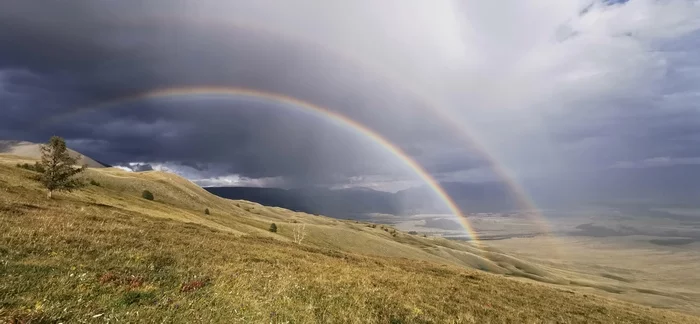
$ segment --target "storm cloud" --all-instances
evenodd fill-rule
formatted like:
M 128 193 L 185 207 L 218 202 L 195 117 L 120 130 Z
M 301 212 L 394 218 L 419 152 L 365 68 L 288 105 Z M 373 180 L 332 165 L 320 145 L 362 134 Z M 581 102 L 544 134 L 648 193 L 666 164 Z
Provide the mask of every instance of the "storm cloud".
M 207 95 L 127 101 L 107 106 L 103 103 L 158 89 L 198 87 L 238 87 L 291 96 L 341 114 L 380 134 L 402 149 L 441 182 L 480 182 L 501 181 L 492 167 L 496 163 L 540 197 L 562 190 L 596 191 L 589 179 L 610 174 L 625 178 L 629 171 L 670 187 L 675 182 L 658 180 L 658 166 L 699 171 L 700 147 L 700 4 L 690 1 L 517 1 L 487 2 L 355 1 L 346 3 L 309 1 L 155 1 L 5 1 L 0 11 L 0 138 L 43 141 L 55 133 L 65 137 L 71 147 L 105 163 L 175 171 L 203 185 L 244 185 L 294 187 L 318 185 L 333 187 L 363 186 L 392 190 L 422 185 L 416 175 L 384 148 L 346 125 L 283 103 Z M 460 125 L 464 133 L 448 126 L 445 116 Z M 683 186 L 699 193 L 700 186 Z

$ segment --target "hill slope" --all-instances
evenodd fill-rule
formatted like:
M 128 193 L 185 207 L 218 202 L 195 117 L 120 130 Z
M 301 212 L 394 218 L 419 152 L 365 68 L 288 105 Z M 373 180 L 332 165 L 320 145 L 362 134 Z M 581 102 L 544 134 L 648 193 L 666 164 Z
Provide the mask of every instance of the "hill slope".
M 41 155 L 41 144 L 23 141 L 18 141 L 0 140 L 0 153 L 13 155 L 30 159 L 40 159 Z M 102 168 L 107 166 L 91 158 L 81 154 L 73 150 L 68 149 L 70 155 L 74 157 L 80 155 L 82 157 L 78 160 L 78 164 L 82 165 L 85 164 L 92 168 Z
M 390 322 L 521 323 L 611 323 L 698 323 L 698 318 L 538 284 L 509 279 L 497 273 L 553 282 L 562 280 L 545 269 L 486 248 L 440 239 L 418 237 L 368 224 L 342 221 L 216 197 L 181 177 L 161 172 L 130 173 L 110 168 L 88 170 L 85 175 L 101 184 L 70 194 L 58 194 L 56 200 L 46 201 L 43 191 L 31 178 L 33 172 L 13 167 L 21 158 L 0 154 L 0 279 L 0 320 L 48 322 L 291 322 L 386 323 Z M 305 223 L 306 238 L 301 245 L 293 243 L 294 229 Z M 142 189 L 153 191 L 157 200 L 150 202 L 139 197 Z M 278 225 L 278 234 L 266 231 L 272 221 Z M 468 267 L 482 268 L 494 273 L 473 270 Z M 204 208 L 211 209 L 211 215 L 203 215 Z

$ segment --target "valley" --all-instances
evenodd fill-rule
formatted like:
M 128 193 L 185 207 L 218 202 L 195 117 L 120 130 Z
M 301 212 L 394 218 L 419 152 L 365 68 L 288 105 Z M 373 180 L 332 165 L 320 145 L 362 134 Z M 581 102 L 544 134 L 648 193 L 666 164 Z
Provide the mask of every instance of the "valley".
M 210 321 L 255 322 L 453 322 L 457 323 L 514 322 L 537 323 L 558 317 L 566 323 L 603 322 L 615 315 L 623 323 L 687 323 L 699 321 L 688 314 L 640 306 L 606 296 L 601 286 L 585 291 L 570 282 L 575 273 L 531 254 L 503 252 L 512 247 L 492 245 L 492 240 L 482 245 L 437 237 L 411 234 L 387 225 L 335 219 L 216 197 L 177 175 L 154 171 L 135 173 L 111 168 L 89 169 L 83 176 L 96 183 L 73 193 L 60 195 L 49 201 L 32 177 L 32 172 L 14 166 L 30 159 L 0 154 L 0 270 L 5 279 L 0 282 L 0 317 L 11 321 L 68 322 L 125 321 L 136 322 L 166 321 L 173 322 Z M 155 201 L 143 200 L 138 193 L 145 188 L 154 193 Z M 295 242 L 300 229 L 305 234 L 301 244 Z M 270 223 L 277 223 L 277 233 L 269 232 Z M 212 211 L 210 215 L 203 214 L 206 207 Z M 627 275 L 636 281 L 644 277 Z
M 616 211 L 591 208 L 584 211 L 563 213 L 558 216 L 536 219 L 515 214 L 476 214 L 468 216 L 484 244 L 542 267 L 558 277 L 568 280 L 571 287 L 581 292 L 592 291 L 612 297 L 635 302 L 655 307 L 675 309 L 700 315 L 700 275 L 696 270 L 700 265 L 700 232 L 692 218 L 699 215 L 689 210 L 675 211 L 686 216 L 682 219 L 636 216 Z M 470 240 L 461 233 L 459 224 L 443 215 L 414 215 L 407 220 L 388 217 L 377 217 L 377 221 L 390 223 L 402 230 L 458 239 Z M 426 227 L 431 224 L 452 226 Z

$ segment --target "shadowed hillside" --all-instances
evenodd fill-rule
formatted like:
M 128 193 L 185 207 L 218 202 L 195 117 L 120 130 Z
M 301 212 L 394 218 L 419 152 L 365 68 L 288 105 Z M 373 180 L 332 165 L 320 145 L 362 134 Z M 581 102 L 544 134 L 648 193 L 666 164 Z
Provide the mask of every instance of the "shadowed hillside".
M 618 323 L 698 323 L 695 317 L 630 304 L 588 294 L 505 278 L 504 274 L 564 285 L 569 282 L 540 267 L 488 248 L 467 243 L 407 234 L 382 225 L 338 220 L 253 203 L 220 198 L 176 175 L 159 172 L 131 173 L 112 168 L 88 169 L 83 176 L 94 183 L 72 194 L 57 194 L 55 200 L 46 200 L 43 189 L 32 179 L 33 172 L 13 166 L 29 159 L 0 154 L 0 292 L 0 320 L 27 322 L 266 322 L 404 323 L 409 322 L 459 323 L 510 322 L 609 323 L 612 318 Z M 156 196 L 154 202 L 141 198 L 142 190 L 149 190 Z M 305 234 L 302 244 L 295 244 L 295 232 Z M 277 234 L 269 231 L 271 222 L 277 224 Z

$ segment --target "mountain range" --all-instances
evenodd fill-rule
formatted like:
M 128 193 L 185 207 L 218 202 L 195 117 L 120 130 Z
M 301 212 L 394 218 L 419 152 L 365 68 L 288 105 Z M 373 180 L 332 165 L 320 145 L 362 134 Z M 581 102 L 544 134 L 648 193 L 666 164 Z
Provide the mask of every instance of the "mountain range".
M 284 207 L 288 209 L 310 213 L 327 215 L 339 218 L 362 218 L 363 214 L 377 213 L 399 215 L 427 213 L 449 213 L 443 200 L 426 186 L 420 186 L 403 190 L 393 193 L 364 188 L 333 189 L 323 188 L 301 188 L 291 189 L 248 187 L 205 187 L 207 191 L 224 198 L 250 200 L 264 205 Z M 440 184 L 443 188 L 461 209 L 469 212 L 507 212 L 518 208 L 517 200 L 511 195 L 507 188 L 499 183 L 466 183 L 448 182 Z

